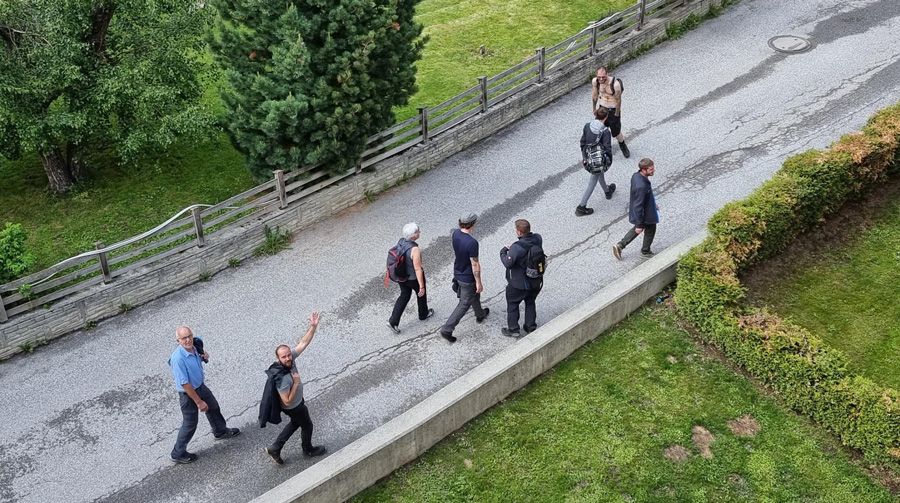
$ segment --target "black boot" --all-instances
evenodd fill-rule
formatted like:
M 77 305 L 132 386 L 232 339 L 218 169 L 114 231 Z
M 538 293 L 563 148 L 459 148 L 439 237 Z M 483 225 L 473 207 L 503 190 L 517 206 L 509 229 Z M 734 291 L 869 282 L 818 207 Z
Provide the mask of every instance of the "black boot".
M 585 206 L 577 206 L 575 212 L 576 216 L 585 216 L 590 215 L 595 211 L 591 208 L 589 208 Z
M 625 141 L 619 142 L 620 149 L 622 153 L 625 158 L 629 158 L 630 156 L 630 152 L 625 142 L 623 142 Z
M 605 193 L 606 199 L 608 200 L 612 198 L 612 196 L 616 189 L 616 184 L 613 183 L 608 185 L 608 189 Z

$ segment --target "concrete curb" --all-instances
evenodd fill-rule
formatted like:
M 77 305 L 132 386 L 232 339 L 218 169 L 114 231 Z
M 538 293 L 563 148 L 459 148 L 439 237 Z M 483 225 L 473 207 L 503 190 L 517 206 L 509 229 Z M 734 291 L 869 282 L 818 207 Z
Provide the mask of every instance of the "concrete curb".
M 677 265 L 681 257 L 706 237 L 706 232 L 702 231 L 665 250 L 586 300 L 570 309 L 507 349 L 491 358 L 395 418 L 253 500 L 254 503 L 344 501 L 419 456 L 439 441 L 564 359 L 577 349 L 626 317 L 663 288 L 674 281 Z

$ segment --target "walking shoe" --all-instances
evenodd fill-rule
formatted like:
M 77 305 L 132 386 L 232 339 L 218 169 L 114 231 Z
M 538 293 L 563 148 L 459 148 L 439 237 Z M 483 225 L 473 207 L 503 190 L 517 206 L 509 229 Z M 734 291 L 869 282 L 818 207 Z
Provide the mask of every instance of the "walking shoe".
M 622 260 L 622 254 L 621 256 L 622 249 L 619 244 L 615 244 L 612 249 L 612 252 L 614 256 L 617 260 Z
M 484 314 L 480 317 L 476 317 L 476 321 L 477 323 L 481 323 L 485 321 L 485 320 L 488 316 L 490 312 L 490 308 L 484 308 L 483 310 Z
M 457 338 L 452 335 L 453 334 L 448 334 L 440 331 L 440 335 L 448 341 L 448 342 L 453 343 L 457 341 Z
M 221 440 L 231 438 L 239 435 L 241 431 L 237 428 L 227 428 L 225 433 L 214 437 L 217 440 Z
M 327 449 L 322 446 L 315 446 L 308 450 L 304 450 L 304 455 L 308 457 L 314 457 L 323 455 L 327 453 Z
M 630 156 L 630 152 L 625 142 L 619 142 L 620 149 L 622 153 L 625 158 L 629 158 Z
M 515 338 L 519 338 L 522 336 L 519 330 L 512 330 L 508 328 L 502 326 L 501 330 L 501 334 L 505 336 Z
M 435 313 L 434 309 L 429 308 L 429 309 L 425 318 L 420 318 L 421 321 L 427 320 L 428 318 L 432 317 Z M 399 333 L 399 330 L 396 332 Z
M 181 457 L 172 457 L 173 462 L 180 464 L 188 464 L 193 462 L 197 460 L 198 456 L 193 453 L 185 453 L 185 455 Z
M 399 335 L 401 332 L 399 328 L 399 326 L 391 324 L 389 320 L 388 325 L 394 333 Z
M 641 255 L 644 258 L 650 258 L 654 256 L 655 255 L 652 251 L 648 252 L 643 252 L 642 250 Z
M 578 216 L 584 216 L 591 215 L 594 211 L 593 209 L 585 206 L 577 206 L 575 211 L 575 215 Z
M 608 191 L 606 191 L 605 196 L 607 200 L 611 199 L 616 189 L 616 184 L 613 183 L 608 185 Z
M 528 334 L 536 330 L 537 328 L 536 324 L 535 326 L 529 327 L 523 327 L 524 332 L 527 334 Z
M 270 447 L 265 447 L 264 450 L 273 460 L 277 465 L 283 465 L 284 461 L 280 455 L 280 450 L 277 450 Z

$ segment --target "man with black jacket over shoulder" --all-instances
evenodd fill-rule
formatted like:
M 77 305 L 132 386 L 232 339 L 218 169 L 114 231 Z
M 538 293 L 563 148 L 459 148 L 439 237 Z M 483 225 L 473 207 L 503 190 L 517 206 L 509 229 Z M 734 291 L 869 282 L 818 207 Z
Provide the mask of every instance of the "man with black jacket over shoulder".
M 301 443 L 304 454 L 309 457 L 324 455 L 327 451 L 323 446 L 313 446 L 311 441 L 313 429 L 313 425 L 303 395 L 303 386 L 296 363 L 296 358 L 306 349 L 313 339 L 320 320 L 318 311 L 310 314 L 308 330 L 293 349 L 286 345 L 279 345 L 275 351 L 277 360 L 266 373 L 275 372 L 278 379 L 273 383 L 276 388 L 282 411 L 289 417 L 290 421 L 284 428 L 272 445 L 265 448 L 265 452 L 279 465 L 284 463 L 281 455 L 281 451 L 284 445 L 297 429 L 301 429 Z
M 510 337 L 520 337 L 519 318 L 519 304 L 524 301 L 525 305 L 525 312 L 523 328 L 527 334 L 537 329 L 535 301 L 543 285 L 542 277 L 532 278 L 527 275 L 528 266 L 527 261 L 530 249 L 535 246 L 542 250 L 542 237 L 538 234 L 531 232 L 530 222 L 521 218 L 514 222 L 518 239 L 508 247 L 503 247 L 500 252 L 501 261 L 506 268 L 507 327 L 500 328 L 502 335 Z

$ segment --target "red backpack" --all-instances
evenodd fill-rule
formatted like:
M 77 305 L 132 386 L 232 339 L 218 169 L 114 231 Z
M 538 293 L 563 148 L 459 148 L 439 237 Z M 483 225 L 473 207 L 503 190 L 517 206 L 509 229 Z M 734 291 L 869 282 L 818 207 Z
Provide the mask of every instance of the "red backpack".
M 386 264 L 386 272 L 384 280 L 385 288 L 389 287 L 389 280 L 398 283 L 410 280 L 406 273 L 406 252 L 409 250 L 402 247 L 400 242 L 398 244 L 390 248 L 388 252 Z

